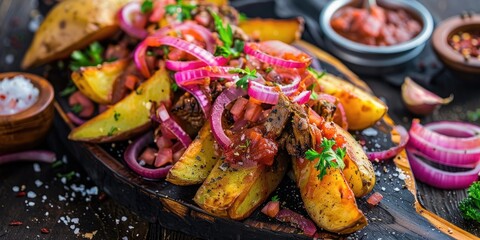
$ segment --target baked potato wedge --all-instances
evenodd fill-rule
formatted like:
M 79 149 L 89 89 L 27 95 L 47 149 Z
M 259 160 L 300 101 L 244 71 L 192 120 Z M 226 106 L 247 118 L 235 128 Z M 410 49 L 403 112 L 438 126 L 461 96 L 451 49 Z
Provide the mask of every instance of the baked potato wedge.
M 345 109 L 348 125 L 350 130 L 360 130 L 369 127 L 382 118 L 389 108 L 379 99 L 348 82 L 327 73 L 323 77 L 316 79 L 318 84 L 323 92 L 337 97 L 344 107 Z
M 185 152 L 177 162 L 173 165 L 168 174 L 166 180 L 174 184 L 183 186 L 188 185 L 201 184 L 208 176 L 213 167 L 218 160 L 214 148 L 214 140 L 211 131 L 210 123 L 208 120 L 198 133 L 196 138 L 188 147 Z
M 264 19 L 256 18 L 240 21 L 239 26 L 245 33 L 254 39 L 262 41 L 274 40 L 278 40 L 289 44 L 301 38 L 304 28 L 304 20 L 300 17 L 296 18 L 288 19 Z
M 348 132 L 339 126 L 335 124 L 337 134 L 341 135 L 345 138 L 346 142 L 346 152 L 344 160 L 345 166 L 342 172 L 348 184 L 354 193 L 355 197 L 362 197 L 371 192 L 375 184 L 375 175 L 372 163 L 367 157 L 361 146 L 358 143 Z
M 122 73 L 129 63 L 129 59 L 121 59 L 113 62 L 106 62 L 99 66 L 81 67 L 79 70 L 72 72 L 71 78 L 79 90 L 81 92 L 86 96 L 95 102 L 102 104 L 112 104 L 112 94 L 114 87 L 115 81 Z
M 345 179 L 341 169 L 333 168 L 329 168 L 326 175 L 320 181 L 317 176 L 319 172 L 315 169 L 315 165 L 318 160 L 312 161 L 304 160 L 301 162 L 294 158 L 292 162 L 296 182 L 300 190 L 301 196 L 308 214 L 317 225 L 325 230 L 341 234 L 345 234 L 352 233 L 366 226 L 367 220 L 362 211 L 358 209 L 354 194 Z
M 110 36 L 118 30 L 118 24 L 116 18 L 117 11 L 125 4 L 133 0 L 105 0 L 101 1 L 93 0 L 66 0 L 58 3 L 48 14 L 38 29 L 28 50 L 22 62 L 22 68 L 24 69 L 40 65 L 50 61 L 67 57 L 76 49 L 82 49 L 94 41 L 103 39 Z
M 170 81 L 168 73 L 163 66 L 150 78 L 139 86 L 136 91 L 131 92 L 129 95 L 105 111 L 76 128 L 68 136 L 69 140 L 95 142 L 97 143 L 124 140 L 129 138 L 146 130 L 150 127 L 150 109 L 152 102 L 158 103 L 164 101 L 169 101 L 171 92 Z
M 200 187 L 195 195 L 194 200 L 201 208 L 214 215 L 222 217 L 228 217 L 239 220 L 245 218 L 269 196 L 278 185 L 283 177 L 286 170 L 286 159 L 282 157 L 278 157 L 274 165 L 270 167 L 264 165 L 260 165 L 251 167 L 231 167 L 225 164 L 223 160 L 219 160 L 214 167 L 205 181 Z

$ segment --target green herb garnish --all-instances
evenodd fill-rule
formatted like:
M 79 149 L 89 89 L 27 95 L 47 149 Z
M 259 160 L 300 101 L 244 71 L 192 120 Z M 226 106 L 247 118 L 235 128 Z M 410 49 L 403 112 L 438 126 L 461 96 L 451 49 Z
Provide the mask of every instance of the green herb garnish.
M 315 83 L 314 83 L 308 87 L 308 88 L 306 89 L 311 91 L 310 99 L 312 100 L 316 100 L 318 99 L 318 95 L 315 91 L 314 89 L 315 87 Z
M 75 172 L 74 171 L 70 171 L 70 172 L 63 174 L 57 173 L 57 175 L 55 175 L 59 178 L 63 178 L 63 177 L 67 178 L 65 179 L 69 181 L 75 176 Z
M 248 18 L 245 13 L 240 13 L 239 16 L 239 21 L 242 22 L 248 20 Z
M 141 12 L 144 13 L 148 13 L 152 11 L 153 9 L 153 4 L 152 0 L 146 0 L 142 3 L 141 8 Z
M 60 92 L 60 96 L 63 97 L 65 97 L 70 95 L 76 91 L 77 91 L 77 87 L 71 82 L 69 82 L 68 86 Z
M 278 202 L 279 200 L 279 199 L 278 195 L 274 195 L 271 199 L 272 202 Z
M 249 69 L 247 66 L 245 69 L 237 68 L 229 70 L 229 73 L 239 73 L 245 75 L 239 79 L 236 83 L 237 87 L 241 87 L 241 88 L 245 89 L 248 87 L 248 83 L 249 79 L 256 79 L 257 77 L 257 73 L 255 69 Z
M 141 95 L 143 91 L 143 89 L 139 88 L 138 87 L 135 91 L 135 92 L 137 95 Z
M 319 159 L 315 167 L 319 172 L 317 177 L 321 180 L 327 174 L 327 169 L 332 168 L 337 168 L 344 169 L 345 165 L 343 160 L 345 156 L 346 150 L 345 148 L 337 148 L 336 152 L 332 148 L 336 143 L 334 139 L 330 140 L 323 138 L 321 143 L 322 151 L 319 153 L 313 149 L 309 149 L 305 154 L 305 159 L 312 161 Z
M 95 66 L 103 63 L 103 59 L 102 57 L 104 50 L 102 46 L 97 42 L 94 42 L 85 50 L 83 52 L 78 50 L 74 51 L 71 55 L 72 60 L 69 66 L 72 71 L 75 71 L 84 66 Z
M 271 72 L 273 69 L 272 67 L 268 67 L 265 71 L 267 74 Z
M 478 108 L 474 111 L 467 111 L 467 117 L 469 121 L 474 122 L 480 119 L 480 108 Z
M 112 126 L 109 131 L 107 135 L 108 136 L 113 136 L 113 135 L 117 130 L 118 132 L 118 128 L 113 126 Z
M 172 83 L 171 85 L 171 89 L 175 92 L 177 91 L 179 87 L 176 83 Z
M 75 105 L 71 106 L 71 111 L 76 114 L 80 113 L 83 109 L 83 106 L 82 105 L 77 103 L 78 104 L 73 104 Z
M 54 162 L 51 164 L 52 169 L 53 168 L 57 168 L 62 165 L 63 165 L 63 162 L 60 160 L 58 160 Z
M 463 199 L 459 204 L 459 208 L 463 215 L 465 219 L 472 220 L 476 220 L 474 221 L 480 222 L 480 181 L 476 181 L 468 188 L 467 193 L 468 193 L 467 198 Z
M 194 4 L 183 4 L 181 0 L 177 0 L 177 4 L 171 4 L 166 6 L 165 8 L 166 14 L 173 16 L 176 15 L 177 20 L 181 22 L 188 19 L 192 19 L 191 12 L 198 6 Z
M 319 72 L 311 67 L 309 67 L 306 69 L 316 77 L 316 79 L 319 79 L 325 76 L 326 72 L 326 71 Z
M 121 115 L 121 114 L 115 111 L 114 112 L 114 120 L 117 121 L 118 121 Z
M 241 148 L 245 148 L 245 149 L 249 147 L 250 143 L 250 141 L 251 140 L 247 139 L 245 140 L 245 144 L 241 145 L 238 146 Z
M 218 31 L 219 37 L 223 44 L 223 46 L 217 46 L 215 51 L 215 55 L 220 56 L 238 58 L 243 51 L 244 46 L 244 42 L 239 40 L 233 40 L 233 32 L 231 27 L 228 23 L 224 26 L 222 19 L 214 11 L 210 11 L 212 16 L 214 20 L 215 29 Z

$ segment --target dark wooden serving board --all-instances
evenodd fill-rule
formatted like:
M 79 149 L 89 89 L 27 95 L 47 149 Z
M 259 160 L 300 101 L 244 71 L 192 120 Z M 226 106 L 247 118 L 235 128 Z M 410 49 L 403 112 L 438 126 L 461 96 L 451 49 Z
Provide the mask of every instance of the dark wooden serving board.
M 126 143 L 106 144 L 100 145 L 68 141 L 67 136 L 72 127 L 64 114 L 65 100 L 57 94 L 56 105 L 58 113 L 54 121 L 56 132 L 64 141 L 69 151 L 79 159 L 80 163 L 91 177 L 104 191 L 121 204 L 153 223 L 158 223 L 167 228 L 184 232 L 190 235 L 212 239 L 308 239 L 294 228 L 266 217 L 257 210 L 250 217 L 243 221 L 236 221 L 214 217 L 206 213 L 193 203 L 192 199 L 198 186 L 186 187 L 180 187 L 161 181 L 155 182 L 144 180 L 126 167 L 122 159 L 122 154 Z M 420 208 L 413 195 L 414 187 L 411 175 L 408 171 L 408 163 L 401 155 L 396 161 L 398 165 L 403 167 L 410 179 L 407 183 L 398 178 L 397 165 L 392 161 L 375 164 L 375 168 L 379 175 L 374 190 L 379 192 L 385 197 L 379 205 L 373 208 L 367 207 L 366 198 L 357 199 L 358 204 L 369 220 L 369 225 L 364 229 L 349 236 L 339 236 L 335 234 L 325 233 L 324 237 L 337 238 L 349 237 L 371 239 L 448 239 L 450 236 L 438 231 L 436 227 L 454 227 L 447 222 L 443 222 L 427 211 L 421 211 L 422 215 L 417 212 Z M 300 46 L 314 53 L 321 61 L 322 67 L 329 72 L 340 76 L 368 90 L 368 86 L 359 79 L 336 59 L 304 42 L 299 42 Z M 285 206 L 305 214 L 300 198 L 293 182 L 286 177 L 276 192 L 285 203 Z M 250 16 L 259 16 L 274 17 L 272 1 L 247 1 L 237 5 L 239 10 Z M 386 141 L 382 143 L 382 148 L 386 148 L 392 145 L 390 130 L 391 122 L 387 119 L 375 127 L 381 134 L 376 137 Z M 65 86 L 69 77 L 66 72 L 57 71 L 54 67 L 49 77 L 55 87 L 56 93 L 60 92 Z M 469 235 L 450 235 L 456 238 L 461 238 Z M 434 226 L 421 215 L 426 217 L 436 225 Z M 387 134 L 382 137 L 382 132 Z

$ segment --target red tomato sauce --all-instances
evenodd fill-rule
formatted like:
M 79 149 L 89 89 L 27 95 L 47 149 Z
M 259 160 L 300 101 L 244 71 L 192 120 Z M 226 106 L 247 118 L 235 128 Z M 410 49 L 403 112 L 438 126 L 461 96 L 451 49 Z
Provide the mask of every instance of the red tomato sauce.
M 422 28 L 421 24 L 403 9 L 397 9 L 395 10 L 383 8 L 379 6 L 372 6 L 369 11 L 363 8 L 356 8 L 348 6 L 337 11 L 333 16 L 330 23 L 332 27 L 337 33 L 350 40 L 363 44 L 377 46 L 389 46 L 405 42 L 415 37 L 420 32 Z

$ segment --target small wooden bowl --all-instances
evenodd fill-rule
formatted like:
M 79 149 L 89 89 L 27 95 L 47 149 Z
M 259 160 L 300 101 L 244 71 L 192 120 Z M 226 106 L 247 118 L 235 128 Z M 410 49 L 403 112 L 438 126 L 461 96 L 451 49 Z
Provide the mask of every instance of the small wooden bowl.
M 39 89 L 39 96 L 37 102 L 25 110 L 15 114 L 9 115 L 0 115 L 0 153 L 8 152 L 31 148 L 38 144 L 45 136 L 53 123 L 54 109 L 53 105 L 54 91 L 52 85 L 45 79 L 36 75 L 18 72 L 9 72 L 7 73 L 0 73 L 0 81 L 6 78 L 11 78 L 18 75 L 22 75 L 31 81 L 34 86 Z
M 451 17 L 445 20 L 438 26 L 434 32 L 432 40 L 433 46 L 435 51 L 441 60 L 449 67 L 457 71 L 472 74 L 480 74 L 480 60 L 475 58 L 470 58 L 466 61 L 463 55 L 456 51 L 449 45 L 448 40 L 451 36 L 461 31 L 480 30 L 480 14 L 474 14 L 472 15 L 463 15 Z

